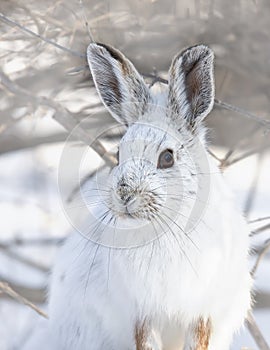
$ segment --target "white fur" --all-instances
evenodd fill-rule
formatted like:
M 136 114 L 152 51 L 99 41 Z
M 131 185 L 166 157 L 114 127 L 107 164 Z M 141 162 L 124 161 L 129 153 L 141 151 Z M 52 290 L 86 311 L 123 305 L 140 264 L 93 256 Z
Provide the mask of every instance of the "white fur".
M 147 186 L 160 185 L 163 191 L 161 178 L 166 180 L 167 197 L 166 205 L 181 214 L 173 216 L 164 207 L 160 212 L 172 217 L 175 223 L 169 222 L 170 229 L 155 240 L 149 240 L 136 248 L 125 246 L 129 239 L 138 235 L 138 244 L 141 232 L 148 234 L 138 227 L 136 219 L 131 219 L 126 229 L 126 242 L 122 241 L 124 248 L 113 248 L 98 244 L 107 235 L 113 234 L 106 225 L 103 231 L 99 230 L 90 240 L 75 232 L 69 237 L 60 251 L 53 272 L 50 296 L 50 319 L 46 339 L 41 340 L 37 338 L 37 343 L 49 342 L 48 349 L 53 350 L 135 350 L 134 330 L 137 322 L 148 320 L 150 325 L 149 350 L 190 350 L 194 341 L 192 326 L 199 318 L 211 319 L 212 327 L 209 350 L 228 350 L 234 333 L 243 323 L 250 305 L 250 295 L 251 281 L 247 262 L 249 245 L 248 238 L 249 230 L 239 210 L 235 207 L 233 198 L 212 158 L 208 155 L 201 131 L 193 133 L 186 127 L 184 121 L 177 125 L 171 122 L 168 116 L 157 101 L 134 125 L 130 126 L 120 145 L 120 164 L 123 164 L 120 174 L 113 172 L 104 183 L 104 188 L 110 187 L 113 194 L 113 181 L 119 180 L 122 175 L 132 174 L 132 186 L 138 185 L 143 177 Z M 177 159 L 173 168 L 165 171 L 155 169 L 159 153 L 153 145 L 160 145 L 160 150 L 168 148 L 177 150 Z M 120 226 L 125 226 L 125 218 L 119 217 L 114 235 L 122 234 Z M 97 213 L 104 211 L 104 204 L 91 205 L 91 210 Z M 118 205 L 112 195 L 108 204 L 113 209 Z M 179 193 L 184 196 L 175 202 L 169 197 Z M 87 188 L 95 188 L 95 184 L 88 183 Z M 36 350 L 40 347 L 32 345 L 28 349 Z M 145 223 L 144 229 L 150 229 L 151 224 Z M 166 104 L 166 92 L 162 100 Z M 196 204 L 198 213 L 193 211 Z M 147 177 L 151 178 L 148 184 Z

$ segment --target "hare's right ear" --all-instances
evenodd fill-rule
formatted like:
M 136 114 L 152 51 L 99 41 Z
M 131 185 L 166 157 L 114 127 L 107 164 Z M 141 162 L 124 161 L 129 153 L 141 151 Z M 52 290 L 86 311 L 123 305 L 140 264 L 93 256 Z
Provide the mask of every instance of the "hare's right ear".
M 136 121 L 140 115 L 144 114 L 151 99 L 150 92 L 142 77 L 137 71 L 131 62 L 122 54 L 117 50 L 109 46 L 102 44 L 92 43 L 88 46 L 87 53 L 88 62 L 96 88 L 105 106 L 117 121 L 126 124 L 132 123 Z
M 176 121 L 185 119 L 189 125 L 193 127 L 202 121 L 211 110 L 214 102 L 214 88 L 213 65 L 213 61 L 214 57 L 213 52 L 210 48 L 204 45 L 196 45 L 185 50 L 175 57 L 171 65 L 169 73 L 169 83 L 168 106 L 171 111 L 171 117 Z

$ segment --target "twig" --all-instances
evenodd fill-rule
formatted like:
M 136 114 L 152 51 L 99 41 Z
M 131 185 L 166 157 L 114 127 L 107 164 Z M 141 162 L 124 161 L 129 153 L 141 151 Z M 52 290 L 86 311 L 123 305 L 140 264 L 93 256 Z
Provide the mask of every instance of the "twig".
M 85 54 L 82 54 L 71 49 L 69 49 L 55 42 L 40 35 L 21 25 L 15 21 L 9 18 L 2 13 L 0 13 L 0 20 L 1 20 L 9 25 L 14 26 L 27 33 L 31 35 L 32 36 L 36 37 L 43 41 L 56 47 L 57 48 L 70 54 L 77 57 L 84 58 L 86 57 Z
M 255 263 L 251 271 L 251 275 L 254 276 L 257 270 L 260 263 L 269 250 L 270 248 L 270 242 L 267 242 L 264 247 L 263 247 L 258 255 Z
M 68 110 L 61 105 L 54 101 L 50 99 L 45 97 L 41 97 L 33 95 L 26 90 L 20 87 L 15 83 L 10 80 L 3 72 L 0 72 L 1 83 L 11 92 L 24 98 L 32 103 L 37 106 L 46 106 L 53 109 L 55 112 L 53 118 L 59 123 L 67 130 L 75 136 L 81 141 L 88 145 L 96 151 L 102 159 L 110 165 L 115 165 L 116 161 L 115 157 L 107 152 L 105 148 L 98 139 L 91 140 L 89 135 L 79 126 L 77 121 Z
M 7 295 L 8 295 L 13 299 L 17 301 L 30 307 L 31 308 L 40 315 L 45 318 L 48 319 L 48 315 L 35 305 L 31 302 L 22 296 L 10 287 L 8 283 L 1 281 L 0 282 L 0 290 Z
M 228 167 L 253 155 L 261 151 L 263 151 L 270 147 L 270 144 L 264 144 L 252 150 L 248 151 L 237 157 L 236 157 L 230 161 L 226 162 L 224 166 L 227 167 Z
M 223 159 L 220 160 L 220 162 L 219 166 L 222 172 L 223 171 L 226 169 L 227 165 L 227 163 L 229 159 L 235 150 L 233 149 L 229 149 Z
M 26 246 L 33 245 L 40 246 L 38 245 L 44 246 L 61 244 L 65 239 L 65 237 L 60 237 L 58 238 L 46 238 L 28 239 L 24 239 L 16 238 L 12 240 L 10 240 L 6 242 L 0 242 L 0 246 L 7 248 L 9 248 L 15 246 Z
M 251 312 L 249 312 L 246 322 L 246 325 L 250 333 L 255 341 L 257 345 L 260 350 L 270 350 L 269 346 L 263 336 L 253 316 Z
M 270 220 L 270 216 L 265 216 L 267 217 L 256 218 L 258 219 L 249 220 L 248 223 L 251 224 L 262 221 L 269 220 Z
M 230 147 L 232 148 L 228 150 L 225 156 L 222 160 L 220 166 L 221 169 L 224 170 L 226 168 L 227 164 L 230 160 L 231 157 L 235 152 L 238 146 L 239 147 L 242 143 L 243 145 L 243 139 L 247 144 L 247 140 L 249 141 L 250 139 L 256 132 L 259 128 L 257 124 L 256 126 L 249 131 L 244 137 L 244 139 L 239 138 L 241 139 L 235 141 L 233 147 Z
M 2 252 L 11 258 L 18 261 L 23 264 L 32 268 L 34 268 L 40 271 L 44 272 L 48 272 L 50 270 L 45 266 L 41 265 L 41 264 L 27 258 L 19 254 L 18 254 L 9 248 L 5 246 L 1 245 L 1 242 L 0 245 L 0 250 L 2 250 Z
M 215 99 L 215 105 L 219 106 L 225 109 L 235 112 L 244 116 L 259 123 L 265 127 L 269 130 L 270 130 L 270 122 L 269 120 L 260 118 L 255 115 L 244 109 L 230 104 L 222 101 L 218 99 Z
M 256 301 L 255 306 L 256 309 L 269 309 L 270 307 L 270 293 L 269 293 L 266 291 L 262 292 L 261 290 L 260 292 L 256 292 L 255 296 L 254 297 Z
M 83 0 L 79 0 L 79 2 L 81 9 L 83 13 L 83 16 L 85 24 L 88 34 L 89 38 L 90 38 L 91 42 L 94 42 L 93 36 L 86 16 L 85 9 L 83 2 Z
M 250 186 L 245 204 L 244 213 L 245 217 L 249 217 L 248 216 L 253 205 L 257 190 L 260 174 L 262 158 L 263 153 L 260 153 L 258 156 L 257 160 L 257 164 L 253 179 Z
M 0 275 L 0 281 L 3 281 L 9 285 L 13 290 L 25 298 L 33 303 L 38 304 L 42 304 L 46 302 L 47 301 L 46 297 L 47 293 L 46 288 L 42 287 L 30 287 L 16 283 L 10 280 L 9 280 L 5 277 Z M 0 298 L 7 297 L 7 295 L 2 293 L 2 295 L 0 292 Z
M 53 143 L 62 142 L 66 141 L 67 137 L 67 133 L 66 132 L 62 132 L 54 134 L 50 135 L 40 136 L 30 138 L 25 135 L 24 137 L 19 137 L 15 139 L 15 137 L 10 137 L 10 135 L 7 137 L 2 136 L 0 142 L 0 155 L 5 153 L 12 152 L 19 150 L 27 149 L 36 147 L 40 145 L 48 144 Z
M 250 235 L 251 237 L 257 234 L 264 232 L 266 230 L 270 229 L 270 224 L 266 224 L 266 225 L 260 227 L 252 231 Z
M 164 84 L 168 84 L 168 80 L 160 77 L 157 75 L 156 74 L 142 73 L 142 76 L 146 78 L 151 78 L 152 80 L 151 85 L 152 83 L 152 87 L 155 83 L 159 82 Z
M 218 157 L 209 149 L 208 148 L 208 153 L 214 158 L 218 161 L 221 162 L 222 160 Z

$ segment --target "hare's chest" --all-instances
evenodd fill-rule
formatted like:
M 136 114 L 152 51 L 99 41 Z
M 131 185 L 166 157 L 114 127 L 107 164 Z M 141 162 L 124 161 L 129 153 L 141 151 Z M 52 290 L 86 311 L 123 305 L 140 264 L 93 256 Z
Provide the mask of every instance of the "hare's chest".
M 212 294 L 213 284 L 220 274 L 218 273 L 221 257 L 219 250 L 213 246 L 209 249 L 205 257 L 202 251 L 187 249 L 184 255 L 177 251 L 163 249 L 163 254 L 158 254 L 158 252 L 145 249 L 142 255 L 129 257 L 128 262 L 121 264 L 124 268 L 122 270 L 122 279 L 128 287 L 130 298 L 134 301 L 137 310 L 139 314 L 152 318 L 159 319 L 173 318 L 181 320 L 192 320 L 194 316 L 204 313 L 204 309 L 208 308 L 207 304 L 209 293 Z
M 118 284 L 122 281 L 125 287 L 128 287 L 127 293 L 132 301 L 136 306 L 138 313 L 151 318 L 164 318 L 164 315 L 175 315 L 180 314 L 190 298 L 194 299 L 197 293 L 194 293 L 194 296 L 191 295 L 194 288 L 200 294 L 201 286 L 193 269 L 182 257 L 162 256 L 164 257 L 151 255 L 151 251 L 149 251 L 143 261 L 133 257 L 131 261 L 121 264 L 124 267 L 121 272 L 122 277 Z

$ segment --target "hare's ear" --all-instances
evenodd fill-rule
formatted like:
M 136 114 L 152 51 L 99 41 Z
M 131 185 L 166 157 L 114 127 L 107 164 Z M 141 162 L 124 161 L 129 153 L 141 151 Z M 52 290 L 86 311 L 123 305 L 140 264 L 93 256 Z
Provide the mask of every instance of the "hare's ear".
M 127 59 L 118 50 L 103 44 L 92 43 L 88 46 L 87 53 L 88 62 L 96 88 L 105 106 L 117 121 L 126 124 L 134 122 L 138 119 L 139 116 L 145 113 L 147 105 L 150 101 L 150 92 L 146 84 L 131 62 Z
M 171 117 L 176 120 L 178 119 L 185 118 L 190 125 L 193 126 L 202 120 L 212 109 L 214 101 L 214 89 L 213 66 L 214 55 L 211 49 L 203 45 L 198 45 L 187 49 L 182 52 L 174 58 L 169 71 L 169 82 L 168 107 L 172 112 Z

